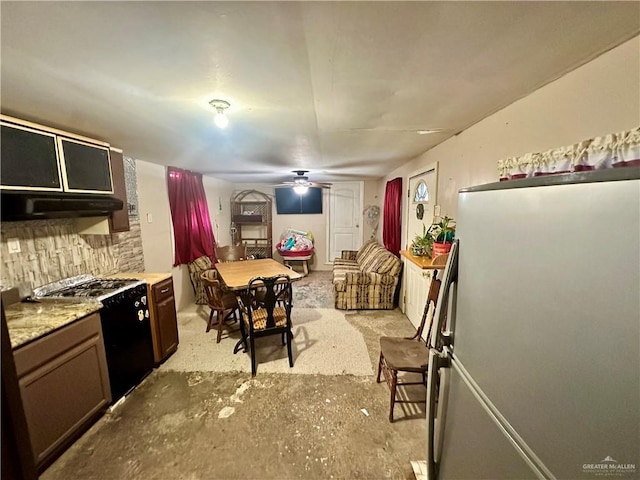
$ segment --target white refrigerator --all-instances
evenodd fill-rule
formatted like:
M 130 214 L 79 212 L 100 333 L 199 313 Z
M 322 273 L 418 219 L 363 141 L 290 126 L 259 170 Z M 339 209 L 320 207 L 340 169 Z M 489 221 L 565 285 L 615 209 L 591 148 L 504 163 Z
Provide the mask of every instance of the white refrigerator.
M 457 238 L 445 271 L 433 328 L 427 391 L 427 466 L 429 479 L 631 479 L 640 477 L 640 168 L 624 168 L 498 183 L 461 190 L 458 201 Z

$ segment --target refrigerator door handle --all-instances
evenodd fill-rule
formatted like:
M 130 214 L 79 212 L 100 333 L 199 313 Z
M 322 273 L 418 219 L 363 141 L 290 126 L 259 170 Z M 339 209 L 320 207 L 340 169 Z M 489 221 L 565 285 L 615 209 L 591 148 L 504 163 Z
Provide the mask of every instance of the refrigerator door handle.
M 426 408 L 427 432 L 427 480 L 437 480 L 437 473 L 444 435 L 444 430 L 446 415 L 446 411 L 448 396 L 449 374 L 450 362 L 447 354 L 439 352 L 433 348 L 430 349 L 428 370 Z
M 443 337 L 444 328 L 446 324 L 448 314 L 454 316 L 456 310 L 449 312 L 450 302 L 450 292 L 454 291 L 453 297 L 455 298 L 455 286 L 457 282 L 459 240 L 455 240 L 453 244 L 441 279 L 442 281 L 431 326 L 431 341 L 429 347 L 442 351 L 445 346 L 450 346 L 452 342 L 452 332 L 446 332 L 450 335 L 446 338 Z M 455 307 L 455 305 L 450 306 Z

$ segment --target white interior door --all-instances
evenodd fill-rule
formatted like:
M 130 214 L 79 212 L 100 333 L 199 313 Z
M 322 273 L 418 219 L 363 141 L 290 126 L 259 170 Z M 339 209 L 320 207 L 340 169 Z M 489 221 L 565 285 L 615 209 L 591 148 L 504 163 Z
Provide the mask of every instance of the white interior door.
M 345 182 L 343 183 L 334 183 L 330 191 L 330 204 L 328 237 L 329 251 L 327 257 L 327 262 L 332 262 L 334 258 L 340 257 L 342 250 L 358 250 L 363 243 L 363 231 L 362 227 L 363 215 L 363 201 L 362 194 L 363 182 Z
M 423 226 L 427 228 L 432 224 L 437 202 L 437 183 L 438 163 L 434 162 L 424 168 L 412 173 L 409 178 L 407 205 L 407 219 L 406 242 L 405 249 L 409 249 L 414 237 L 422 234 Z M 403 272 L 403 292 L 401 306 L 405 314 L 413 324 L 417 327 L 421 320 L 431 279 L 430 271 L 424 271 L 404 258 L 405 265 Z

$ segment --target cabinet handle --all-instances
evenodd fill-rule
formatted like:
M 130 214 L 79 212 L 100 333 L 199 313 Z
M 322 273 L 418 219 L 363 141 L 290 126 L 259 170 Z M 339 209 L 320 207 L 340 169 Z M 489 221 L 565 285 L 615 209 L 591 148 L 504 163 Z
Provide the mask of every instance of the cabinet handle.
M 166 288 L 161 290 L 161 293 L 165 293 L 169 291 L 169 287 Z

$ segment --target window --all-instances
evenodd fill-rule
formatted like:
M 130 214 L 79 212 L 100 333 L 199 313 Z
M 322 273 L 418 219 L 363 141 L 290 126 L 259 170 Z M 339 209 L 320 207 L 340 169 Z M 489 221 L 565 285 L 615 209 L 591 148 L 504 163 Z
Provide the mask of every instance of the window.
M 414 193 L 413 202 L 429 202 L 429 197 L 427 185 L 424 181 L 420 181 L 417 185 Z

